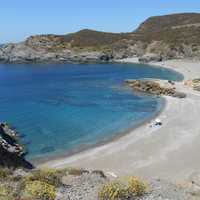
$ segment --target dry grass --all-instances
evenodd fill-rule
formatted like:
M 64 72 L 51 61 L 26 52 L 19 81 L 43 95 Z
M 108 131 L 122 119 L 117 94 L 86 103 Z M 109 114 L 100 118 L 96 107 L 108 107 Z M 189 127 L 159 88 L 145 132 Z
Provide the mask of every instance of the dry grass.
M 123 199 L 123 200 L 141 196 L 147 191 L 147 186 L 143 181 L 136 177 L 130 176 L 117 181 L 107 183 L 101 188 L 98 194 L 99 200 L 114 200 Z
M 39 199 L 44 200 L 54 200 L 56 196 L 56 188 L 53 186 L 45 182 L 39 181 L 28 181 L 30 182 L 26 182 L 24 191 L 23 192 L 24 199 L 25 198 Z

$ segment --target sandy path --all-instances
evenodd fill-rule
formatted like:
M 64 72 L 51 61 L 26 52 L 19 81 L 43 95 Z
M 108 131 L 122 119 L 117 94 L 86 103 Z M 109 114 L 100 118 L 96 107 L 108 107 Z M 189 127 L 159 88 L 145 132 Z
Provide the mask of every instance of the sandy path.
M 67 158 L 54 160 L 47 162 L 43 165 L 51 167 L 61 168 L 69 166 L 76 167 L 80 167 L 90 169 L 98 169 L 103 170 L 106 172 L 113 172 L 118 175 L 137 175 L 145 177 L 155 177 L 168 178 L 174 180 L 185 178 L 193 172 L 200 170 L 200 159 L 199 155 L 200 147 L 200 92 L 195 92 L 181 83 L 177 83 L 177 87 L 188 94 L 186 99 L 178 99 L 170 97 L 166 97 L 167 102 L 165 107 L 159 117 L 163 122 L 163 127 L 151 128 L 148 123 L 134 130 L 127 135 L 117 140 L 103 146 L 86 151 Z M 186 79 L 200 77 L 200 62 L 176 60 L 159 63 L 154 63 L 152 64 L 175 69 L 184 74 Z M 124 62 L 136 62 L 137 60 L 133 59 L 129 59 Z

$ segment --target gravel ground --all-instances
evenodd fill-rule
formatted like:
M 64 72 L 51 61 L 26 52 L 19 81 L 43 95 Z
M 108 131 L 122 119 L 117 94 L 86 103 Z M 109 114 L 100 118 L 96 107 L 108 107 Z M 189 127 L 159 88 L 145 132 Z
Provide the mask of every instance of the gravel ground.
M 97 200 L 98 198 L 98 191 L 101 186 L 109 180 L 107 178 L 103 178 L 100 174 L 93 174 L 89 173 L 91 174 L 84 174 L 80 176 L 69 176 L 63 177 L 63 180 L 64 186 L 58 190 L 58 192 L 56 200 Z M 189 193 L 189 190 L 169 182 L 157 179 L 157 180 L 153 179 L 148 181 L 149 183 L 149 189 L 148 193 L 143 196 L 143 197 L 131 199 L 129 200 L 191 200 L 196 199 L 191 197 Z
M 63 178 L 63 183 L 66 185 L 61 188 L 60 188 L 58 192 L 57 199 L 55 200 L 95 200 L 99 199 L 97 197 L 99 188 L 108 180 L 104 178 L 101 175 L 97 174 L 84 174 L 80 176 L 68 176 Z
M 140 200 L 191 200 L 191 197 L 187 191 L 186 191 L 182 188 L 177 186 L 177 185 L 170 183 L 166 181 L 160 180 L 151 180 L 150 188 L 151 188 L 150 192 L 146 195 L 144 197 L 137 199 Z

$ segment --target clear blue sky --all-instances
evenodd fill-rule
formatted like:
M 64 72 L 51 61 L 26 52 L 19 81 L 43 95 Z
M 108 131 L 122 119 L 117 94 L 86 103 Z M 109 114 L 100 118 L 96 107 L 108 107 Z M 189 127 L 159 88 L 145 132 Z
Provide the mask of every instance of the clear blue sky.
M 63 34 L 77 31 L 81 29 L 87 28 L 111 32 L 126 32 L 134 30 L 141 22 L 150 16 L 160 15 L 172 13 L 185 12 L 200 12 L 200 0 L 1 0 L 0 5 L 0 43 L 20 41 L 31 35 L 46 33 Z

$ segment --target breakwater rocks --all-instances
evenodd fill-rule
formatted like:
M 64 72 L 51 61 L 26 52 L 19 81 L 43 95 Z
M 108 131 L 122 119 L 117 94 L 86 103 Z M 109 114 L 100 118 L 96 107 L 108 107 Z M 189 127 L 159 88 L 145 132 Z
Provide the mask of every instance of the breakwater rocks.
M 19 143 L 18 139 L 17 132 L 8 126 L 8 124 L 4 123 L 0 123 L 0 165 L 1 167 L 16 168 L 20 167 L 32 169 L 33 167 L 29 162 L 25 160 L 24 155 L 25 157 L 26 152 L 25 148 Z
M 171 81 L 161 80 L 141 79 L 143 80 L 126 80 L 125 83 L 127 85 L 133 89 L 134 91 L 143 92 L 155 95 L 162 96 L 170 96 L 180 98 L 185 98 L 186 96 L 187 95 L 183 93 L 176 90 L 175 83 Z

